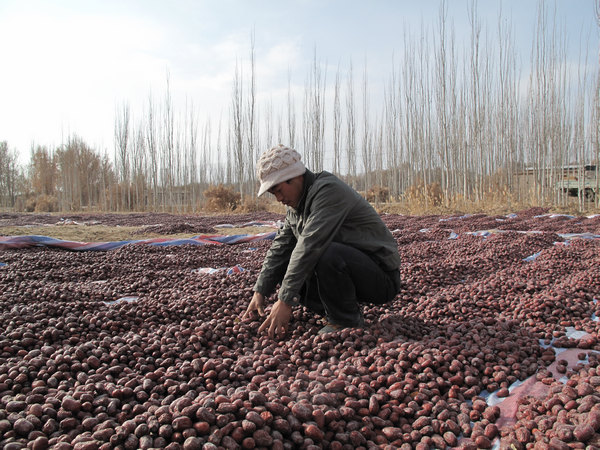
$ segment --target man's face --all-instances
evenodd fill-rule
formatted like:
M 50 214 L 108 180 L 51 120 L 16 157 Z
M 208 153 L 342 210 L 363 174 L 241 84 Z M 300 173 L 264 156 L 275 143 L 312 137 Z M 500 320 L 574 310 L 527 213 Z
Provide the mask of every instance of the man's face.
M 301 175 L 280 183 L 274 186 L 268 191 L 275 196 L 278 202 L 296 209 L 299 203 L 303 190 L 303 176 Z

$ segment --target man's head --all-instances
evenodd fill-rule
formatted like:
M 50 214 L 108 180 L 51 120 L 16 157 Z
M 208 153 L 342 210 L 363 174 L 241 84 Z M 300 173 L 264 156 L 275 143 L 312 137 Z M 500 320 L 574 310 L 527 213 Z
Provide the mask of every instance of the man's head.
M 277 201 L 287 206 L 297 209 L 303 192 L 304 184 L 304 178 L 302 174 L 293 178 L 275 185 L 268 190 L 268 191 L 276 197 Z
M 262 154 L 257 164 L 257 173 L 261 183 L 258 194 L 260 196 L 268 191 L 275 195 L 278 201 L 295 208 L 298 203 L 302 193 L 303 183 L 303 175 L 306 170 L 299 153 L 291 148 L 280 145 L 270 149 Z

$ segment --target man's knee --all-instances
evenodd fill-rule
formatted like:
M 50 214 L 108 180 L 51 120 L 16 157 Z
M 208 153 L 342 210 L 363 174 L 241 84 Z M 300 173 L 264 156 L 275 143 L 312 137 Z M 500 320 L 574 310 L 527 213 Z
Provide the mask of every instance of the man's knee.
M 346 264 L 345 260 L 342 255 L 342 244 L 331 243 L 321 255 L 315 267 L 315 271 L 317 275 L 321 274 L 325 274 L 331 271 L 342 272 Z

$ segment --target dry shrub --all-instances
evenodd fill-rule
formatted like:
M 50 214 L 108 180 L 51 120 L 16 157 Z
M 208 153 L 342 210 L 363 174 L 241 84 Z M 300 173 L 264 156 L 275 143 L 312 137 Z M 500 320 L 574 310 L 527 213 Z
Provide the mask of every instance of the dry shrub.
M 436 208 L 441 206 L 443 201 L 443 192 L 440 183 L 437 182 L 426 184 L 422 181 L 418 183 L 410 186 L 406 191 L 404 196 L 406 201 L 410 204 L 421 207 L 434 207 Z
M 23 212 L 27 211 L 27 202 L 26 198 L 20 196 L 19 198 L 18 196 L 15 202 L 14 209 L 15 212 Z M 10 210 L 8 209 L 5 211 L 7 212 Z
M 249 196 L 244 199 L 239 207 L 239 211 L 245 213 L 262 212 L 269 211 L 271 206 L 271 202 L 264 197 L 259 197 Z
M 220 184 L 217 186 L 212 185 L 204 191 L 204 196 L 206 199 L 206 210 L 216 212 L 223 211 L 233 211 L 240 206 L 241 199 L 241 195 L 233 189 L 233 187 Z
M 390 191 L 389 187 L 376 185 L 370 188 L 366 193 L 366 198 L 368 202 L 375 203 L 381 203 L 388 202 L 390 198 Z
M 563 205 L 556 204 L 551 196 L 541 201 L 538 199 L 539 195 L 534 189 L 516 191 L 501 183 L 492 180 L 483 191 L 465 196 L 461 193 L 453 192 L 444 193 L 439 183 L 435 182 L 427 186 L 421 181 L 407 189 L 399 199 L 377 204 L 377 212 L 391 214 L 418 215 L 438 214 L 442 215 L 457 214 L 505 214 L 537 207 L 547 208 L 553 213 L 577 215 L 582 214 L 576 199 Z M 595 214 L 600 211 L 599 207 L 590 206 L 586 210 L 586 214 Z
M 38 197 L 36 204 L 35 212 L 54 212 L 58 211 L 58 200 L 56 197 L 47 195 L 42 195 Z
M 496 188 L 490 188 L 482 197 L 479 207 L 480 210 L 489 214 L 500 212 L 507 210 L 513 210 L 515 211 L 527 208 L 527 204 L 520 202 L 516 195 L 505 186 L 499 186 Z
M 32 197 L 29 197 L 25 202 L 25 211 L 28 212 L 32 212 L 35 210 L 36 202 L 36 198 Z
M 25 210 L 28 212 L 58 212 L 58 200 L 56 197 L 48 195 L 40 195 L 36 197 L 31 197 L 27 199 L 25 206 Z

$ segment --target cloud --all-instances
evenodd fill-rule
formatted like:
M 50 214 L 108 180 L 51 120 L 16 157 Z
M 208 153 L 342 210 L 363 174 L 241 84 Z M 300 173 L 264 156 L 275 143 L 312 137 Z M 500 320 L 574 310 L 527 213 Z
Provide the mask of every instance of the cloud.
M 282 74 L 287 74 L 289 70 L 293 71 L 296 70 L 300 71 L 305 62 L 302 57 L 300 45 L 298 40 L 285 40 L 274 45 L 266 49 L 258 60 L 259 64 L 257 70 L 258 75 L 266 80 L 270 80 L 281 79 Z M 284 81 L 288 82 L 284 75 Z
M 46 145 L 49 141 L 58 144 L 70 130 L 103 140 L 111 137 L 115 101 L 120 98 L 140 97 L 152 85 L 165 78 L 165 69 L 169 62 L 158 54 L 165 36 L 161 27 L 151 22 L 115 16 L 78 14 L 72 13 L 61 17 L 27 12 L 26 15 L 15 14 L 0 21 L 0 41 L 18 42 L 18 45 L 0 47 L 0 59 L 8 70 L 0 70 L 0 96 L 7 107 L 0 114 L 0 133 L 5 132 L 4 128 L 10 129 L 11 136 L 18 136 L 12 145 L 17 145 L 22 152 L 36 139 Z
M 244 89 L 248 89 L 251 67 L 251 34 L 240 32 L 225 35 L 214 43 L 187 42 L 183 44 L 187 50 L 185 63 L 179 56 L 176 61 L 172 61 L 174 97 L 183 102 L 184 97 L 192 101 L 197 109 L 206 113 L 211 110 L 215 112 L 228 110 L 231 102 L 231 95 L 236 67 Z M 257 82 L 257 96 L 272 96 L 287 90 L 287 70 L 299 65 L 301 58 L 298 42 L 292 40 L 278 41 L 275 45 L 264 44 L 255 48 L 255 78 Z M 304 77 L 303 73 L 298 78 Z

